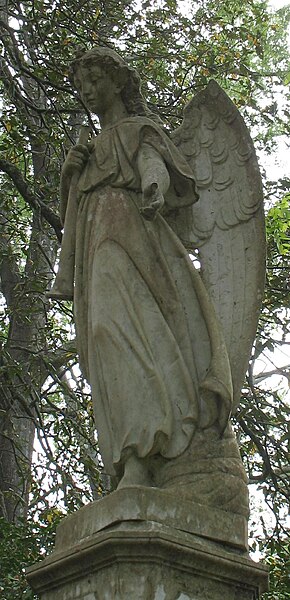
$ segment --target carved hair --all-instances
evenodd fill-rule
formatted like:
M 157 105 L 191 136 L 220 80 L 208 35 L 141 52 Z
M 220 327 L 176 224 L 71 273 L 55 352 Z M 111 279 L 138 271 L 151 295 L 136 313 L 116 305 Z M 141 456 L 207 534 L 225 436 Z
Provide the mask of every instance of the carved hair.
M 77 89 L 79 88 L 77 74 L 77 70 L 81 67 L 91 68 L 96 65 L 102 68 L 105 72 L 109 74 L 113 81 L 122 85 L 121 96 L 129 115 L 140 115 L 146 116 L 162 126 L 162 122 L 158 116 L 150 111 L 144 98 L 141 92 L 141 81 L 138 72 L 133 68 L 129 66 L 119 54 L 111 48 L 98 46 L 100 47 L 95 47 L 88 51 L 81 53 L 71 64 L 71 79 Z

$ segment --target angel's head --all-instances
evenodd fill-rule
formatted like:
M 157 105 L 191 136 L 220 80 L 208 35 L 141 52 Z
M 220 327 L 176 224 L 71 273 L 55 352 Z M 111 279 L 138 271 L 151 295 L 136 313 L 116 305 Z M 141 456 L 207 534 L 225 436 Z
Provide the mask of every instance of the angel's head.
M 149 111 L 140 89 L 140 78 L 138 72 L 127 64 L 119 54 L 110 48 L 99 46 L 83 53 L 74 60 L 71 66 L 72 81 L 88 107 L 93 112 L 97 112 L 98 102 L 109 102 L 111 93 L 119 93 L 128 115 L 144 115 L 149 116 Z M 90 83 L 96 84 L 91 87 L 91 92 L 87 91 L 87 101 L 84 97 L 85 94 L 84 89 L 85 83 L 88 88 Z

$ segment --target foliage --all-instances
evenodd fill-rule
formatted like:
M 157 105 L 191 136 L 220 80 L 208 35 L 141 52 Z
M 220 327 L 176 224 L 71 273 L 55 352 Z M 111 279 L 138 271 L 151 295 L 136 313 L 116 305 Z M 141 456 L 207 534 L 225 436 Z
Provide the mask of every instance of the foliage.
M 53 547 L 55 536 L 55 531 L 61 517 L 60 512 L 52 509 L 41 515 L 38 522 L 26 521 L 20 520 L 17 524 L 9 522 L 0 516 L 0 560 L 1 564 L 0 583 L 0 597 L 6 600 L 32 600 L 36 597 L 31 589 L 27 585 L 25 574 L 25 570 L 28 565 L 33 564 L 43 558 L 43 553 Z
M 194 92 L 204 87 L 210 78 L 215 78 L 237 104 L 251 130 L 262 160 L 273 153 L 280 139 L 289 133 L 289 90 L 290 70 L 286 27 L 290 18 L 289 7 L 272 13 L 265 0 L 226 0 L 221 3 L 210 0 L 190 1 L 182 11 L 183 3 L 176 0 L 152 2 L 145 0 L 86 0 L 78 1 L 20 0 L 0 1 L 1 37 L 1 87 L 3 94 L 0 141 L 1 285 L 1 309 L 3 317 L 0 327 L 1 354 L 0 423 L 0 499 L 2 551 L 10 544 L 11 564 L 5 563 L 1 583 L 7 598 L 30 598 L 21 574 L 23 566 L 36 560 L 43 550 L 51 547 L 53 526 L 44 532 L 45 515 L 65 513 L 104 493 L 111 485 L 103 472 L 95 437 L 89 392 L 77 366 L 71 308 L 69 302 L 53 307 L 44 294 L 51 285 L 61 234 L 61 227 L 58 215 L 58 188 L 60 167 L 68 147 L 76 140 L 79 124 L 89 117 L 71 89 L 68 77 L 68 65 L 79 46 L 91 47 L 97 43 L 114 45 L 141 74 L 144 95 L 170 128 L 180 123 L 182 108 Z M 262 538 L 275 574 L 285 570 L 287 545 L 278 541 L 285 524 L 285 507 L 289 501 L 289 405 L 280 384 L 274 391 L 269 379 L 274 373 L 289 380 L 289 369 L 268 368 L 262 374 L 257 366 L 266 352 L 275 364 L 277 348 L 288 344 L 289 304 L 289 268 L 287 262 L 289 247 L 289 180 L 269 181 L 265 178 L 269 264 L 262 318 L 236 423 L 250 482 L 262 489 L 267 503 L 275 517 L 272 546 L 266 533 Z M 283 588 L 274 575 L 273 600 Z M 33 462 L 32 455 L 35 432 L 36 440 Z
M 290 596 L 290 546 L 289 537 L 287 537 L 278 542 L 274 539 L 269 540 L 266 549 L 266 563 L 269 567 L 270 585 L 270 592 L 265 595 L 265 600 L 289 600 Z

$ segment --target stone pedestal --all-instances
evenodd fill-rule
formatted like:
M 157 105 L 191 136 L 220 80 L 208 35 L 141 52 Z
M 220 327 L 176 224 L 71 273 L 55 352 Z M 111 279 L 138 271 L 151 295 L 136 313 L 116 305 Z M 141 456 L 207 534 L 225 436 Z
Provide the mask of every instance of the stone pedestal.
M 40 596 L 41 600 L 255 600 L 267 589 L 267 569 L 249 559 L 245 547 L 245 525 L 242 518 L 222 511 L 188 503 L 178 504 L 178 499 L 163 491 L 139 487 L 121 490 L 102 500 L 92 503 L 64 520 L 58 528 L 55 552 L 46 559 L 28 570 L 27 577 L 32 587 Z

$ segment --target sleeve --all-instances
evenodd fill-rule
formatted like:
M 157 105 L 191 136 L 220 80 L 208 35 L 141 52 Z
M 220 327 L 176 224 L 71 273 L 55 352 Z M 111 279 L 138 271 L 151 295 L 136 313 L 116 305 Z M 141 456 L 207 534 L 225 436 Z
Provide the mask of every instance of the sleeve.
M 147 125 L 143 127 L 141 134 L 141 140 L 143 144 L 154 149 L 163 160 L 167 168 L 170 178 L 170 185 L 165 197 L 166 203 L 171 209 L 181 208 L 183 206 L 190 206 L 199 199 L 196 189 L 194 176 L 186 160 L 180 153 L 173 143 L 160 128 L 154 125 L 150 126 Z

